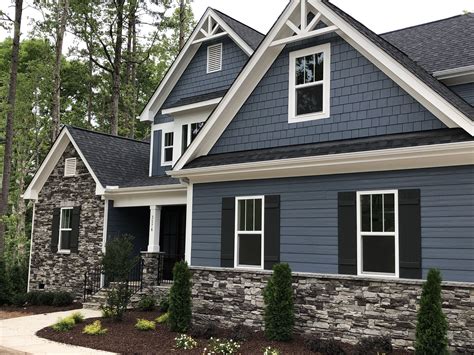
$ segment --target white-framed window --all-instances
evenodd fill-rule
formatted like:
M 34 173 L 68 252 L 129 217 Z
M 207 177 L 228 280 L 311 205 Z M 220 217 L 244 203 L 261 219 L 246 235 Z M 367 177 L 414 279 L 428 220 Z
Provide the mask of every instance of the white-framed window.
M 76 170 L 77 162 L 76 158 L 67 158 L 66 160 L 65 158 L 64 176 L 67 177 L 72 177 L 76 175 Z
M 218 43 L 220 44 L 211 45 L 207 47 L 207 73 L 211 73 L 221 71 L 222 69 L 222 43 Z
M 163 132 L 162 156 L 162 165 L 171 165 L 173 161 L 174 133 L 175 132 Z
M 181 153 L 183 154 L 194 140 L 197 136 L 204 124 L 204 122 L 198 122 L 194 123 L 186 124 L 182 125 L 182 149 Z
M 249 197 L 236 197 L 235 216 L 235 240 L 234 267 L 239 268 L 264 269 L 264 196 L 251 196 Z
M 294 123 L 326 118 L 330 116 L 330 43 L 292 52 L 289 56 L 289 123 Z
M 357 261 L 358 275 L 392 277 L 399 277 L 399 247 L 398 224 L 398 190 L 384 190 L 382 191 L 377 191 L 357 192 Z
M 60 215 L 59 235 L 58 246 L 58 253 L 70 253 L 70 248 L 72 229 L 72 221 L 73 207 L 65 207 L 60 209 Z

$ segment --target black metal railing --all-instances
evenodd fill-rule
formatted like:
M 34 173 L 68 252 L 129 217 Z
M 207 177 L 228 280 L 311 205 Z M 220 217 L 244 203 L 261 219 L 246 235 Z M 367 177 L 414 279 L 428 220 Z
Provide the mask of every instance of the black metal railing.
M 83 295 L 84 301 L 89 297 L 95 294 L 102 288 L 103 284 L 103 279 L 104 275 L 103 270 L 101 264 L 92 269 L 85 272 L 84 279 L 84 286 Z
M 159 253 L 158 266 L 158 285 L 169 284 L 173 284 L 173 269 L 174 265 L 177 261 L 177 255 L 169 254 L 163 252 Z

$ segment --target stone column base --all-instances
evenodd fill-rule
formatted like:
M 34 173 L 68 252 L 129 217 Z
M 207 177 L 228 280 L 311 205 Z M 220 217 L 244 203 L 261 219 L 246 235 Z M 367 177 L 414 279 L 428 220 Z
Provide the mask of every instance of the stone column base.
M 162 265 L 163 257 L 164 253 L 156 252 L 142 252 L 141 256 L 143 263 L 142 284 L 143 288 L 157 286 L 160 284 L 160 270 L 164 266 Z

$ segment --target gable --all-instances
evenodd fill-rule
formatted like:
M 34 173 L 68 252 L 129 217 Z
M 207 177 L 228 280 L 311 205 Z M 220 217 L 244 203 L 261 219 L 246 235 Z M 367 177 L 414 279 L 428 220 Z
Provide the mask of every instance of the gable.
M 247 55 L 228 35 L 202 44 L 184 71 L 162 106 L 164 108 L 173 106 L 187 98 L 210 95 L 214 93 L 218 93 L 220 98 L 224 95 L 226 90 L 230 87 L 248 59 Z M 207 73 L 207 47 L 222 43 L 222 70 L 211 73 Z M 161 111 L 155 116 L 154 123 L 157 124 L 171 121 L 170 117 L 166 115 L 162 115 Z
M 209 154 L 286 146 L 290 145 L 314 143 L 399 133 L 406 133 L 447 127 L 391 79 L 338 35 L 331 34 L 286 45 L 275 61 L 219 138 Z M 289 55 L 294 51 L 330 42 L 331 44 L 330 118 L 296 123 L 288 123 Z

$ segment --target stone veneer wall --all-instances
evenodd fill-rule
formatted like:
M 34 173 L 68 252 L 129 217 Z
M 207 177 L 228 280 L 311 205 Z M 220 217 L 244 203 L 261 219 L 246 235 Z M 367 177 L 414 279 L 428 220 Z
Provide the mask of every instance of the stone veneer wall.
M 362 337 L 369 336 L 387 335 L 391 337 L 393 346 L 399 348 L 412 348 L 415 337 L 416 315 L 421 289 L 422 281 L 414 280 L 381 280 L 348 276 L 293 273 L 293 285 L 295 292 L 295 327 L 297 332 L 335 339 L 354 344 Z M 243 271 L 226 269 L 193 267 L 193 320 L 198 324 L 213 320 L 225 327 L 232 327 L 238 324 L 243 324 L 258 329 L 263 329 L 263 290 L 271 273 L 263 271 Z M 448 335 L 451 348 L 461 352 L 474 352 L 474 283 L 443 283 L 443 309 L 449 321 L 449 331 Z
M 74 293 L 78 298 L 82 296 L 83 291 L 84 273 L 91 267 L 99 264 L 102 245 L 103 232 L 104 202 L 95 193 L 96 184 L 80 157 L 70 143 L 43 187 L 36 202 L 30 275 L 30 290 L 38 290 L 40 282 L 45 284 L 45 290 L 64 290 Z M 51 232 L 53 209 L 59 207 L 80 206 L 81 206 L 79 239 L 78 244 L 78 253 L 72 253 L 68 255 L 60 254 L 51 251 Z M 64 177 L 64 159 L 77 157 L 77 174 L 73 177 Z

